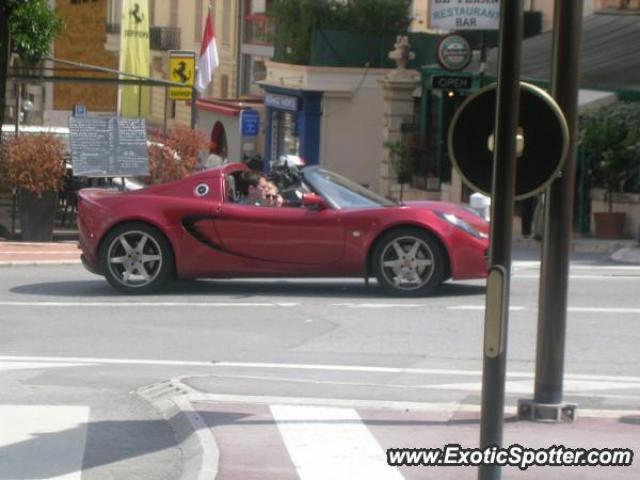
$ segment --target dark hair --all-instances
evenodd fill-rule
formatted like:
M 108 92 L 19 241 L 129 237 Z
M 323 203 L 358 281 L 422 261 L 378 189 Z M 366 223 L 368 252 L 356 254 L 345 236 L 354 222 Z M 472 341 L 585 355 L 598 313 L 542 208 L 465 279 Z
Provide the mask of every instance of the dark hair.
M 260 182 L 260 178 L 266 178 L 265 175 L 259 172 L 248 170 L 250 171 L 244 171 L 240 174 L 239 178 L 238 187 L 242 194 L 248 195 L 250 186 L 257 187 Z

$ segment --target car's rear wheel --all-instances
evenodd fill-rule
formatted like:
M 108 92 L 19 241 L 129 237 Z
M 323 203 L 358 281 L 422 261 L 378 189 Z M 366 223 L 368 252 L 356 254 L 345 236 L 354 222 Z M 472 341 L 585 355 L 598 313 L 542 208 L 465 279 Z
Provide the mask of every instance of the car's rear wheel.
M 428 233 L 418 229 L 406 228 L 389 232 L 376 245 L 373 252 L 373 272 L 377 278 L 380 285 L 387 293 L 398 296 L 420 296 L 429 294 L 444 281 L 446 270 L 446 253 L 436 239 Z
M 172 276 L 174 262 L 172 250 L 167 240 L 162 233 L 148 224 L 137 222 L 131 222 L 117 227 L 110 232 L 102 243 L 100 256 L 102 269 L 107 280 L 114 288 L 124 293 L 133 294 L 143 294 L 157 291 L 166 285 Z

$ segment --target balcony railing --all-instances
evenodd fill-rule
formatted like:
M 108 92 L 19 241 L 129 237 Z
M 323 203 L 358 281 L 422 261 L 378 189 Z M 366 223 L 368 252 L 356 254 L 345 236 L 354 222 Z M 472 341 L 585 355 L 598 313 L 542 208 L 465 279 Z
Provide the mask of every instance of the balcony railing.
M 162 27 L 154 26 L 150 28 L 150 48 L 154 50 L 173 50 L 180 49 L 180 28 L 172 27 Z

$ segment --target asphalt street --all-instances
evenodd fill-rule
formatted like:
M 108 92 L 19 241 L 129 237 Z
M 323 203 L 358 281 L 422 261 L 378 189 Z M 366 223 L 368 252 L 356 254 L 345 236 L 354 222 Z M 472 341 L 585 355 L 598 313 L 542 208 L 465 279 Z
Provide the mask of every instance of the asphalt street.
M 144 386 L 178 377 L 196 388 L 228 396 L 260 395 L 293 398 L 304 397 L 365 400 L 372 402 L 463 402 L 477 405 L 481 383 L 484 281 L 447 283 L 433 298 L 393 299 L 357 280 L 228 280 L 181 282 L 160 295 L 132 297 L 116 294 L 103 279 L 85 272 L 80 265 L 0 266 L 0 423 L 11 425 L 0 432 L 0 465 L 0 478 L 178 479 L 183 465 L 178 441 L 168 423 L 135 391 Z M 640 328 L 640 266 L 614 264 L 585 253 L 572 261 L 566 358 L 565 397 L 583 408 L 620 410 L 637 409 L 640 402 Z M 531 397 L 534 371 L 539 266 L 533 252 L 517 252 L 513 270 L 508 352 L 507 404 Z M 34 448 L 52 453 L 41 461 L 28 461 Z

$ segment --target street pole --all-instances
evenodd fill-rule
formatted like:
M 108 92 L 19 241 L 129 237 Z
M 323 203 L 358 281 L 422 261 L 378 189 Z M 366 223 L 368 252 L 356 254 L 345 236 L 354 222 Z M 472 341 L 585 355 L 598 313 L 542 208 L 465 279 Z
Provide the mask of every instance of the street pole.
M 540 413 L 532 412 L 534 419 L 553 420 L 573 420 L 575 406 L 562 405 L 565 340 L 566 336 L 568 280 L 576 168 L 576 137 L 580 42 L 583 0 L 556 0 L 554 14 L 554 32 L 552 74 L 552 95 L 562 110 L 569 127 L 570 139 L 568 151 L 561 177 L 555 179 L 546 192 L 545 219 L 541 267 L 534 404 L 553 405 L 549 411 L 533 408 Z
M 502 447 L 503 438 L 504 406 L 508 321 L 508 310 L 510 286 L 511 254 L 515 185 L 516 141 L 520 91 L 519 81 L 523 27 L 523 6 L 521 0 L 502 0 L 501 5 L 499 51 L 499 65 L 497 90 L 495 143 L 492 191 L 489 272 L 487 284 L 484 342 L 481 414 L 480 448 L 484 449 L 494 446 Z M 479 467 L 478 476 L 479 480 L 500 480 L 502 467 L 494 464 L 484 464 Z
M 198 97 L 198 90 L 194 87 L 192 87 L 192 91 L 191 112 L 191 129 L 195 129 L 197 121 L 197 113 L 196 104 Z

